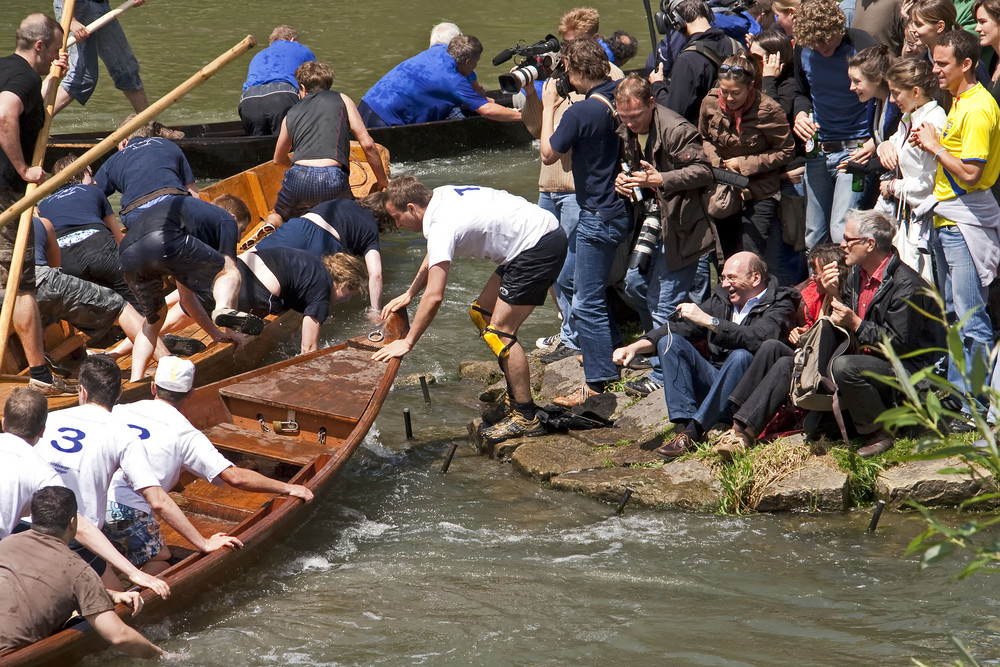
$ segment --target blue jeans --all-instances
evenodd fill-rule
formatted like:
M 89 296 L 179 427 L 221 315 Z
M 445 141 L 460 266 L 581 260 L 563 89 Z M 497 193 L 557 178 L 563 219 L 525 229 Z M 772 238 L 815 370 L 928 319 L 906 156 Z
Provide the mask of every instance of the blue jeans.
M 125 91 L 142 90 L 143 86 L 139 73 L 139 65 L 121 27 L 120 23 L 115 19 L 86 39 L 83 43 L 72 46 L 69 51 L 69 69 L 61 85 L 72 97 L 82 104 L 86 104 L 96 87 L 98 76 L 98 59 L 103 61 L 117 89 Z M 74 7 L 74 17 L 84 25 L 88 25 L 111 10 L 108 0 L 98 2 L 77 2 Z M 58 21 L 63 12 L 63 0 L 54 0 L 54 10 Z
M 613 342 L 618 336 L 616 325 L 610 315 L 606 295 L 606 289 L 617 248 L 630 233 L 631 217 L 626 213 L 605 222 L 597 212 L 585 209 L 580 212 L 575 248 L 576 260 L 574 272 L 574 289 L 571 308 L 583 355 L 585 379 L 590 384 L 619 379 L 618 367 L 612 362 Z
M 686 266 L 676 270 L 669 270 L 662 257 L 662 241 L 657 244 L 650 260 L 650 264 L 647 272 L 644 276 L 638 269 L 628 269 L 625 278 L 625 294 L 629 302 L 637 312 L 646 333 L 664 324 L 668 315 L 680 304 L 687 301 L 689 292 L 693 287 L 699 262 L 693 262 Z M 652 371 L 649 377 L 656 382 L 662 384 L 663 378 L 658 357 L 651 357 Z
M 553 214 L 559 220 L 560 226 L 565 233 L 568 241 L 568 251 L 563 268 L 553 286 L 557 305 L 563 317 L 560 333 L 561 342 L 571 348 L 580 349 L 577 332 L 573 322 L 571 303 L 573 294 L 573 283 L 576 260 L 576 234 L 580 213 L 580 207 L 574 192 L 539 192 L 538 206 Z
M 661 337 L 657 347 L 665 381 L 664 385 L 665 399 L 669 419 L 673 422 L 693 420 L 706 430 L 722 419 L 731 420 L 733 406 L 728 400 L 753 359 L 753 355 L 747 350 L 739 349 L 731 351 L 721 368 L 717 368 L 701 355 L 691 343 L 679 335 Z
M 988 288 L 982 285 L 963 235 L 957 226 L 947 226 L 934 229 L 931 236 L 931 248 L 935 261 L 938 283 L 944 297 L 946 309 L 949 319 L 959 319 L 971 312 L 961 330 L 967 368 L 971 368 L 971 360 L 976 353 L 986 359 L 993 344 L 993 336 L 991 322 L 986 306 Z M 953 361 L 949 364 L 948 379 L 951 383 L 975 396 L 982 393 L 981 388 L 969 388 Z
M 846 150 L 834 153 L 820 153 L 818 157 L 806 159 L 805 185 L 806 195 L 806 229 L 805 240 L 807 249 L 811 249 L 821 243 L 832 241 L 838 243 L 842 240 L 845 226 L 844 218 L 848 210 L 857 207 L 863 193 L 852 191 L 853 175 L 837 171 L 837 165 L 848 157 L 850 151 Z

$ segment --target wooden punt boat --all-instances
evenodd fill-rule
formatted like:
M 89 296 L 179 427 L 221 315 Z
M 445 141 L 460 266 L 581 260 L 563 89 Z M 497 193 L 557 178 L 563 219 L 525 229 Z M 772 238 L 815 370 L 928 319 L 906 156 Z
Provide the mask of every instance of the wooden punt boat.
M 369 359 L 375 349 L 407 333 L 405 318 L 395 314 L 387 321 L 382 342 L 372 342 L 364 335 L 338 345 L 284 361 L 197 389 L 185 404 L 184 414 L 233 462 L 252 465 L 265 474 L 309 487 L 317 497 L 309 506 L 297 500 L 215 486 L 185 473 L 170 494 L 203 535 L 223 531 L 238 537 L 245 545 L 243 549 L 202 554 L 164 524 L 163 536 L 176 558 L 171 567 L 161 575 L 171 587 L 172 594 L 166 601 L 144 588 L 145 610 L 135 619 L 130 618 L 126 607 L 119 605 L 116 611 L 126 622 L 152 623 L 181 608 L 190 607 L 209 586 L 223 583 L 301 525 L 369 430 L 388 393 L 399 366 L 399 358 L 384 364 Z M 61 631 L 33 645 L 0 656 L 0 667 L 39 665 L 67 665 L 107 646 L 82 618 Z M 298 423 L 296 433 L 262 432 L 262 427 L 276 421 Z
M 197 339 L 206 345 L 206 349 L 190 357 L 197 367 L 196 382 L 206 384 L 258 366 L 277 345 L 290 339 L 301 326 L 302 315 L 289 310 L 279 315 L 269 316 L 263 334 L 248 340 L 247 344 L 237 353 L 232 343 L 215 343 L 204 330 L 193 324 L 176 333 L 181 336 Z M 269 161 L 201 189 L 201 195 L 207 202 L 224 193 L 232 194 L 243 200 L 251 210 L 251 222 L 244 234 L 241 246 L 249 245 L 260 236 L 260 228 L 275 203 L 285 169 Z M 47 327 L 45 334 L 45 348 L 53 362 L 74 370 L 86 355 L 86 337 L 63 322 Z M 0 410 L 8 397 L 16 388 L 27 385 L 29 379 L 24 356 L 16 339 L 12 339 L 6 356 L 0 365 Z M 378 186 L 360 145 L 352 141 L 350 179 L 353 195 L 364 198 Z M 155 371 L 155 361 L 144 381 L 123 384 L 122 403 L 150 397 L 149 379 Z M 49 410 L 75 405 L 78 399 L 72 395 L 49 397 Z M 131 355 L 119 358 L 118 363 L 127 378 L 131 367 Z M 389 174 L 389 152 L 379 144 L 379 150 L 385 172 Z
M 534 139 L 522 124 L 492 121 L 477 115 L 467 118 L 368 130 L 374 141 L 388 149 L 394 160 L 407 162 L 452 156 L 474 150 L 491 149 L 528 144 Z M 185 132 L 185 138 L 175 141 L 185 154 L 195 174 L 200 178 L 222 178 L 272 159 L 277 136 L 245 137 L 241 121 L 226 121 L 215 123 L 172 126 Z M 45 164 L 48 169 L 59 158 L 70 153 L 81 154 L 106 136 L 107 132 L 80 132 L 53 135 L 48 144 Z M 497 91 L 490 93 L 499 102 L 510 106 L 510 95 Z

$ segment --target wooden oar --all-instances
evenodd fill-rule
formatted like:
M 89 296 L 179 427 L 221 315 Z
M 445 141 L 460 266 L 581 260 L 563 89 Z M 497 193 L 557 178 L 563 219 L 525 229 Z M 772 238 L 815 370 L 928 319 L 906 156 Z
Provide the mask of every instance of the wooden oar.
M 21 214 L 25 214 L 28 223 L 20 226 L 11 266 L 6 295 L 16 294 L 31 217 L 31 208 L 43 199 L 53 193 L 68 180 L 118 144 L 137 129 L 157 116 L 186 94 L 207 80 L 222 68 L 256 45 L 256 40 L 251 34 L 200 70 L 172 91 L 146 109 L 51 178 L 38 187 L 29 184 L 26 195 L 0 215 L 0 227 L 7 225 Z M 0 359 L 3 358 L 10 333 L 10 325 L 14 299 L 5 298 L 0 313 Z M 48 136 L 48 123 L 39 138 L 36 148 L 37 165 L 41 163 Z M 64 18 L 72 14 L 71 0 L 66 3 Z M 49 112 L 46 121 L 52 120 Z
M 110 11 L 86 26 L 87 31 L 91 34 L 109 23 L 127 10 L 133 7 L 135 0 L 128 0 L 115 9 Z M 77 43 L 75 35 L 70 35 L 66 47 L 67 49 Z
M 0 308 L 0 360 L 4 360 L 7 344 L 11 333 L 13 311 L 24 261 L 24 255 L 32 223 L 32 207 L 27 207 L 21 214 L 2 304 Z M 44 123 L 37 137 L 33 155 L 29 167 L 42 166 L 49 136 L 56 96 L 63 73 L 62 67 L 51 65 L 49 76 L 49 84 L 44 102 Z M 63 33 L 60 55 L 66 53 L 69 28 L 76 0 L 65 0 L 61 26 Z M 29 183 L 26 188 L 26 196 L 30 196 L 38 186 L 34 183 Z

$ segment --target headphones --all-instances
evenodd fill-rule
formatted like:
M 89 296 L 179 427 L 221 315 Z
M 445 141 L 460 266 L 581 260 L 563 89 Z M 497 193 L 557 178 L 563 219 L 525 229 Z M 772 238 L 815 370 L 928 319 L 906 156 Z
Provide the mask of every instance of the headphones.
M 668 30 L 672 30 L 683 33 L 688 22 L 677 12 L 677 7 L 687 0 L 661 0 L 660 11 L 655 14 L 654 20 L 657 30 L 661 34 L 667 34 Z M 699 3 L 699 9 L 702 16 L 711 23 L 714 23 L 714 14 L 707 2 L 703 1 Z

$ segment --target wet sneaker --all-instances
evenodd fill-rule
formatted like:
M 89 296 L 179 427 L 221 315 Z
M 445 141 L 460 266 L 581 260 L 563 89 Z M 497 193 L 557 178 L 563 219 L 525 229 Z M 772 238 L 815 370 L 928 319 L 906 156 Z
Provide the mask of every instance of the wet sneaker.
M 528 420 L 517 411 L 513 411 L 505 418 L 494 425 L 482 430 L 482 434 L 485 441 L 490 444 L 495 444 L 512 438 L 531 437 L 543 435 L 547 432 L 536 414 L 532 419 Z
M 513 409 L 509 397 L 506 393 L 502 400 L 496 403 L 482 413 L 482 428 L 496 424 L 501 421 L 510 414 Z
M 213 321 L 217 326 L 231 329 L 239 333 L 250 335 L 259 335 L 263 330 L 263 320 L 252 314 L 230 309 L 221 309 L 213 312 Z
M 556 346 L 538 357 L 542 363 L 547 364 L 553 363 L 572 356 L 578 353 L 578 350 L 569 347 L 561 342 L 559 342 Z
M 75 385 L 69 386 L 61 377 L 54 375 L 52 383 L 46 383 L 33 378 L 29 380 L 28 387 L 31 390 L 42 394 L 46 396 L 69 395 L 76 394 L 79 388 Z
M 662 384 L 658 383 L 647 376 L 642 378 L 631 380 L 624 383 L 624 389 L 627 394 L 644 397 L 662 387 Z
M 169 334 L 162 337 L 165 346 L 170 353 L 175 356 L 191 356 L 206 349 L 206 345 L 201 341 L 196 339 Z
M 542 349 L 549 348 L 558 344 L 561 340 L 560 334 L 556 334 L 554 335 L 537 339 L 535 343 L 538 349 Z
M 154 122 L 154 127 L 159 137 L 170 140 L 175 140 L 182 139 L 186 136 L 183 131 L 171 129 L 164 126 L 158 122 Z

